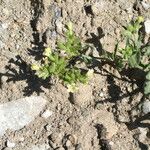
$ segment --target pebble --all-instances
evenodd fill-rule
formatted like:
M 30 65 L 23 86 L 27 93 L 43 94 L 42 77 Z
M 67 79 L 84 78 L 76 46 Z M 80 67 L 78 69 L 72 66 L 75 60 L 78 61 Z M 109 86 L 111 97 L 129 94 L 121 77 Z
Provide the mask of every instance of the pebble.
M 144 143 L 147 137 L 147 129 L 146 128 L 142 128 L 140 127 L 138 128 L 140 132 L 139 139 L 140 142 Z
M 62 140 L 62 134 L 60 133 L 52 133 L 50 136 L 51 141 L 55 143 L 60 144 Z
M 1 24 L 1 25 L 3 29 L 7 29 L 8 28 L 8 24 L 6 23 L 5 23 Z
M 13 131 L 19 130 L 23 128 L 23 127 L 27 125 L 35 119 L 43 109 L 46 104 L 46 100 L 43 98 L 39 96 L 29 96 L 31 97 L 27 97 L 19 99 L 15 101 L 8 102 L 0 105 L 0 112 L 1 116 L 0 121 L 0 136 L 3 136 L 5 133 L 7 129 L 11 129 Z
M 5 82 L 9 79 L 8 78 L 7 76 L 3 76 L 1 77 L 2 83 L 7 83 Z
M 66 147 L 68 147 L 72 146 L 72 144 L 70 140 L 67 140 L 66 145 Z
M 59 19 L 57 19 L 55 23 L 57 32 L 61 34 L 62 32 L 63 25 L 61 20 Z
M 52 111 L 48 110 L 44 111 L 44 113 L 40 116 L 46 119 L 50 117 L 53 113 Z
M 47 124 L 45 127 L 47 131 L 51 131 L 52 127 L 50 124 Z
M 8 140 L 7 139 L 6 146 L 10 148 L 14 148 L 16 144 L 15 143 Z
M 99 96 L 102 97 L 104 97 L 104 93 L 102 92 L 100 92 Z
M 141 3 L 144 9 L 147 10 L 150 8 L 150 4 L 147 3 L 143 1 Z
M 145 32 L 148 34 L 150 34 L 150 20 L 146 20 L 144 23 L 145 28 Z
M 118 118 L 119 121 L 125 123 L 129 121 L 129 118 L 128 118 L 124 116 L 119 115 Z
M 144 102 L 142 106 L 143 113 L 146 114 L 150 113 L 150 100 L 149 102 L 148 100 Z
M 56 38 L 57 36 L 57 35 L 56 31 L 52 31 L 50 35 L 51 38 Z

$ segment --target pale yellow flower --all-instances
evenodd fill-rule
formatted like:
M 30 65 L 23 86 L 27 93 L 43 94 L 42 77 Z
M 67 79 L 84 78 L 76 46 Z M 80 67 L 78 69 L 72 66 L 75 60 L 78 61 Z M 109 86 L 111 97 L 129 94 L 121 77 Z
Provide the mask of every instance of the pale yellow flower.
M 140 24 L 141 23 L 144 22 L 144 18 L 141 16 L 139 16 L 137 20 Z
M 35 64 L 34 63 L 31 67 L 31 69 L 36 71 L 40 69 L 40 66 L 39 66 Z
M 45 50 L 43 54 L 43 55 L 48 57 L 51 53 L 51 48 L 47 47 L 49 48 L 45 48 Z
M 73 93 L 77 91 L 78 89 L 78 88 L 75 83 L 71 84 L 68 84 L 67 87 L 67 91 Z

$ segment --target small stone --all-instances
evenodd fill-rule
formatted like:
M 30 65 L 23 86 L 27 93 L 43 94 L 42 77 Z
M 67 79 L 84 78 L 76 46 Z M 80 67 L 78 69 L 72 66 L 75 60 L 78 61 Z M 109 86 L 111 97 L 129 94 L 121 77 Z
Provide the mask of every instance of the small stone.
M 148 20 L 144 22 L 145 28 L 145 32 L 148 34 L 150 34 L 150 20 Z
M 66 145 L 66 147 L 68 147 L 72 146 L 72 144 L 70 140 L 67 140 Z
M 150 8 L 150 4 L 146 3 L 143 1 L 141 3 L 144 9 L 147 10 Z
M 16 144 L 14 142 L 10 142 L 8 139 L 6 143 L 7 147 L 12 148 L 14 148 Z
M 46 119 L 52 115 L 54 113 L 52 112 L 53 111 L 47 110 L 40 116 Z
M 62 140 L 62 134 L 60 133 L 52 133 L 50 136 L 50 140 L 54 143 L 60 144 Z
M 139 139 L 140 142 L 144 143 L 147 137 L 147 129 L 146 128 L 142 128 L 140 127 L 138 128 L 140 132 Z
M 8 28 L 8 24 L 6 23 L 5 23 L 1 24 L 1 25 L 3 29 L 7 29 Z
M 47 131 L 51 131 L 52 127 L 50 124 L 47 124 L 45 127 Z
M 142 106 L 142 109 L 144 114 L 148 114 L 150 111 L 150 100 L 149 102 L 148 100 L 144 102 Z
M 97 103 L 95 107 L 95 108 L 99 110 L 103 109 L 104 106 L 100 103 Z
M 56 19 L 55 25 L 56 23 L 56 28 L 57 32 L 61 34 L 62 32 L 63 25 L 61 20 L 59 18 L 57 21 Z
M 114 144 L 114 142 L 110 141 L 109 143 L 112 147 Z
M 68 139 L 69 139 L 72 144 L 75 145 L 77 144 L 77 137 L 74 135 L 69 135 Z
M 102 97 L 104 97 L 104 93 L 102 92 L 100 92 L 99 96 Z
M 128 92 L 132 92 L 132 87 L 128 86 L 127 88 Z
M 50 35 L 51 38 L 56 38 L 57 36 L 57 35 L 56 31 L 52 31 Z
M 5 82 L 9 79 L 8 78 L 7 76 L 3 76 L 1 77 L 2 83 L 7 83 Z
M 124 123 L 129 121 L 129 119 L 127 117 L 119 115 L 118 118 L 119 121 Z
M 108 89 L 104 88 L 102 90 L 103 92 L 107 92 L 105 91 Z

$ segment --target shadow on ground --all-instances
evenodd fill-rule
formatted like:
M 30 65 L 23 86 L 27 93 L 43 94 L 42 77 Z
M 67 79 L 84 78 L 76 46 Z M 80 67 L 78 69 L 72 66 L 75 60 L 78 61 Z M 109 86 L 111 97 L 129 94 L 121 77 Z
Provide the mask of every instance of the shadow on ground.
M 24 96 L 29 96 L 33 94 L 35 91 L 39 96 L 40 92 L 43 92 L 42 88 L 41 90 L 42 85 L 45 89 L 46 88 L 50 89 L 51 85 L 50 83 L 50 79 L 46 80 L 39 79 L 31 69 L 31 67 L 23 60 L 22 59 L 20 56 L 16 56 L 16 60 L 13 59 L 9 60 L 9 65 L 6 66 L 7 72 L 5 73 L 0 73 L 1 78 L 3 76 L 9 77 L 8 78 L 7 82 L 14 82 L 14 83 L 18 81 L 26 81 L 27 85 L 24 89 L 23 92 L 24 92 Z M 15 65 L 15 68 L 12 68 L 12 63 L 14 67 Z M 16 69 L 17 68 L 19 69 Z

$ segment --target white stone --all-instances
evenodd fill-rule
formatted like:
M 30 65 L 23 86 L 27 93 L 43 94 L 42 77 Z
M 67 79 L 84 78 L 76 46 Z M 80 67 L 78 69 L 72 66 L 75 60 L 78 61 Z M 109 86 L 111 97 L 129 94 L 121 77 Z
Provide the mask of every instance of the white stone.
M 143 1 L 141 3 L 145 10 L 148 10 L 150 8 L 150 4 L 146 3 Z
M 44 111 L 44 112 L 41 116 L 46 119 L 52 115 L 54 113 L 52 111 L 48 110 Z
M 52 128 L 53 127 L 49 124 L 47 124 L 45 128 L 46 128 L 47 131 L 50 131 Z
M 5 23 L 1 24 L 1 25 L 3 29 L 7 29 L 8 28 L 8 24 L 6 23 Z
M 142 107 L 144 114 L 148 114 L 150 111 L 150 101 L 145 101 L 142 106 Z
M 148 34 L 150 34 L 150 20 L 148 20 L 144 22 L 145 28 L 145 32 Z
M 32 97 L 21 98 L 23 99 L 18 99 L 18 100 L 6 103 L 0 105 L 0 136 L 3 136 L 5 133 L 7 129 L 9 129 L 13 131 L 19 130 L 23 128 L 23 127 L 27 125 L 35 119 L 43 109 L 46 104 L 46 100 L 44 98 L 35 96 L 30 96 Z
M 139 141 L 141 142 L 145 142 L 145 141 L 147 137 L 147 130 L 148 129 L 144 128 L 139 127 L 138 129 L 140 130 L 141 134 L 139 136 Z
M 6 145 L 7 143 L 7 147 L 11 148 L 15 147 L 16 144 L 15 143 L 8 140 L 7 139 Z
M 100 92 L 99 96 L 102 97 L 104 96 L 104 93 L 102 92 Z

